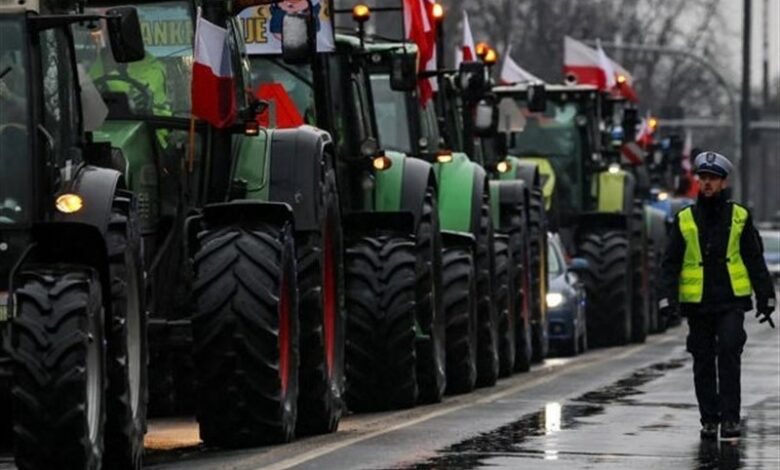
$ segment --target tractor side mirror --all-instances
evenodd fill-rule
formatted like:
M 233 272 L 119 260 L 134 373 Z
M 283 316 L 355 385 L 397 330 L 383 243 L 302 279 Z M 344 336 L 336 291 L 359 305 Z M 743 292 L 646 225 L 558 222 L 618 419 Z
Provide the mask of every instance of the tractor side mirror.
M 484 92 L 488 84 L 488 78 L 486 65 L 482 62 L 462 62 L 459 68 L 459 86 L 463 93 L 465 99 L 472 102 L 478 99 Z
M 316 39 L 313 33 L 314 29 L 312 24 L 311 9 L 308 9 L 307 13 L 299 14 L 288 14 L 284 16 L 282 27 L 282 57 L 285 62 L 291 64 L 303 64 L 308 63 L 316 52 Z
M 481 136 L 487 136 L 494 127 L 495 107 L 492 102 L 486 99 L 481 99 L 476 105 L 475 111 L 474 126 L 476 133 Z
M 623 117 L 621 125 L 624 131 L 624 137 L 626 141 L 634 141 L 635 139 L 636 129 L 640 121 L 638 111 L 636 108 L 625 108 L 623 111 Z
M 117 63 L 127 63 L 142 60 L 145 54 L 145 50 L 137 10 L 133 7 L 126 6 L 111 9 L 107 11 L 106 16 L 107 28 L 113 56 Z
M 391 64 L 390 85 L 392 90 L 396 91 L 407 92 L 414 91 L 417 86 L 417 56 L 403 52 L 394 54 L 391 58 Z
M 527 96 L 528 108 L 530 112 L 540 113 L 545 111 L 547 106 L 546 88 L 544 83 L 536 83 L 527 87 Z

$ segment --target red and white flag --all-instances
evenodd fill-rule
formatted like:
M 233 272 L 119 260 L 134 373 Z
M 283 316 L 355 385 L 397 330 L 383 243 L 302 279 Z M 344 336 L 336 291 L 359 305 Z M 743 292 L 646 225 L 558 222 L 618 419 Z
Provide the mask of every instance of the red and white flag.
M 462 22 L 463 37 L 460 49 L 456 55 L 456 69 L 460 64 L 462 62 L 469 62 L 476 61 L 477 59 L 475 44 L 467 13 L 464 9 L 463 14 L 463 24 Z
M 404 0 L 404 13 L 405 29 L 407 33 L 407 38 L 417 45 L 419 53 L 418 70 L 430 70 L 431 65 L 435 70 L 435 49 L 436 25 L 432 17 L 432 3 L 428 0 Z M 423 106 L 433 97 L 433 87 L 429 78 L 419 79 L 419 99 Z
M 624 97 L 630 101 L 636 103 L 639 101 L 638 96 L 633 86 L 633 77 L 623 66 L 612 60 L 613 67 L 616 75 L 616 84 L 615 89 L 617 94 Z
M 215 127 L 223 128 L 232 124 L 236 117 L 237 110 L 234 78 L 232 74 L 231 61 L 227 44 L 228 38 L 227 30 L 212 23 L 202 17 L 199 9 L 196 25 L 191 93 L 192 97 L 192 113 L 195 117 L 205 120 Z
M 598 57 L 598 65 L 604 76 L 604 88 L 611 91 L 616 85 L 616 80 L 613 62 L 606 54 L 601 46 L 600 41 L 598 41 L 597 51 Z
M 578 84 L 588 84 L 597 86 L 601 90 L 607 89 L 607 70 L 604 69 L 602 54 L 598 51 L 566 35 L 564 41 L 564 74 L 573 76 Z
M 505 53 L 505 57 L 500 74 L 500 80 L 503 84 L 524 83 L 533 83 L 537 82 L 541 83 L 544 81 L 524 69 L 511 58 L 511 44 Z

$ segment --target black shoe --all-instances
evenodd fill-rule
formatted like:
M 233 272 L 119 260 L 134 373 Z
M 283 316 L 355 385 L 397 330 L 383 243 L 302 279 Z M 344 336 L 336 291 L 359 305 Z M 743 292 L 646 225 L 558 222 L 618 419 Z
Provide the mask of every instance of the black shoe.
M 700 437 L 703 439 L 716 439 L 718 432 L 718 423 L 704 423 L 700 431 Z
M 721 438 L 725 439 L 734 438 L 740 438 L 741 434 L 740 424 L 735 422 L 724 422 L 721 427 L 720 434 Z

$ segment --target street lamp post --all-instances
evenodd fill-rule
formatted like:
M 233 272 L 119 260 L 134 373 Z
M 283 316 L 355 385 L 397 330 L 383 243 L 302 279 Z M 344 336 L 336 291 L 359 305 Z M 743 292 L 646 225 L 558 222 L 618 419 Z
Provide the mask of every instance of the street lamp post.
M 735 144 L 735 163 L 741 167 L 743 163 L 742 154 L 742 137 L 740 113 L 740 109 L 734 88 L 728 82 L 721 72 L 703 57 L 687 50 L 657 45 L 607 42 L 601 42 L 602 47 L 618 50 L 626 50 L 652 52 L 671 55 L 676 55 L 685 57 L 695 61 L 701 65 L 713 75 L 722 89 L 726 92 L 728 99 L 733 121 L 732 126 L 733 136 Z M 744 180 L 740 180 L 739 194 L 744 198 L 748 189 L 744 184 Z M 596 40 L 586 40 L 584 42 L 590 45 L 596 45 Z

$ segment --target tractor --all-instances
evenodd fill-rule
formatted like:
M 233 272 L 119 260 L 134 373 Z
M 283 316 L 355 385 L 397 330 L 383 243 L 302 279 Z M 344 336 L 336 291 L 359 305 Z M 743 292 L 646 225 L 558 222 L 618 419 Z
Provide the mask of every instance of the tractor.
M 335 141 L 335 165 L 340 197 L 345 247 L 346 347 L 345 351 L 346 397 L 348 407 L 355 412 L 410 407 L 419 402 L 440 402 L 445 386 L 444 343 L 444 321 L 441 296 L 441 239 L 437 206 L 437 185 L 432 165 L 388 148 L 381 148 L 376 115 L 375 84 L 369 75 L 370 67 L 377 62 L 391 63 L 399 78 L 409 78 L 402 73 L 416 57 L 416 50 L 370 44 L 353 34 L 337 34 L 328 51 L 316 49 L 297 55 L 269 53 L 262 47 L 254 47 L 247 37 L 251 71 L 259 87 L 254 92 L 278 111 L 262 118 L 271 125 L 283 127 L 312 124 L 331 132 Z M 274 15 L 271 8 L 262 8 L 240 17 L 251 33 L 253 21 Z M 297 16 L 313 25 L 323 17 L 314 18 L 311 7 Z M 318 2 L 323 10 L 335 13 L 329 2 Z M 405 85 L 388 79 L 383 85 L 388 88 Z
M 497 288 L 502 292 L 496 298 L 506 306 L 499 309 L 499 354 L 501 374 L 506 376 L 511 370 L 528 371 L 532 362 L 541 362 L 547 355 L 548 347 L 546 309 L 547 275 L 547 234 L 545 210 L 543 206 L 540 173 L 536 162 L 519 161 L 509 164 L 495 150 L 497 115 L 495 108 L 495 98 L 491 91 L 490 67 L 495 63 L 484 59 L 480 61 L 461 63 L 458 70 L 446 70 L 440 62 L 435 74 L 438 78 L 438 89 L 436 102 L 439 126 L 446 145 L 466 155 L 486 170 L 489 180 L 492 221 L 496 235 L 497 266 L 503 263 L 501 253 L 508 252 L 506 268 L 497 268 L 496 276 L 507 281 L 498 282 Z M 439 31 L 439 43 L 443 44 L 443 32 Z M 438 51 L 437 57 L 443 56 L 443 51 Z
M 328 133 L 308 125 L 291 130 L 258 126 L 258 119 L 269 105 L 253 96 L 238 15 L 245 9 L 266 6 L 271 2 L 260 0 L 231 4 L 215 0 L 198 3 L 183 0 L 137 2 L 145 48 L 144 60 L 135 67 L 123 67 L 108 60 L 103 32 L 95 29 L 77 44 L 80 60 L 108 104 L 108 120 L 95 134 L 95 139 L 110 145 L 115 161 L 139 199 L 150 314 L 150 402 L 156 414 L 195 412 L 204 444 L 232 448 L 288 441 L 295 435 L 334 432 L 343 412 L 344 296 L 340 207 L 335 178 L 334 144 Z M 192 46 L 197 17 L 201 27 L 224 38 L 215 45 L 222 50 L 221 109 L 235 109 L 220 127 L 191 115 L 192 76 L 200 66 Z M 307 50 L 308 43 L 284 41 L 283 48 L 293 54 Z M 284 22 L 306 38 L 308 23 Z M 89 7 L 96 12 L 113 7 L 111 3 L 96 2 Z M 216 47 L 212 41 L 197 47 Z
M 12 442 L 17 467 L 29 469 L 74 468 L 140 469 L 146 423 L 146 326 L 138 201 L 122 172 L 113 169 L 111 147 L 96 140 L 93 130 L 103 118 L 99 94 L 76 62 L 73 38 L 77 31 L 102 24 L 108 30 L 115 63 L 127 66 L 144 57 L 137 11 L 131 7 L 111 8 L 97 15 L 78 11 L 75 5 L 4 1 L 0 3 L 0 338 L 0 443 Z
M 620 162 L 620 146 L 611 145 L 611 130 L 621 125 L 625 130 L 634 126 L 629 113 L 621 113 L 611 97 L 588 85 L 539 85 L 517 84 L 492 88 L 498 103 L 500 145 L 508 157 L 498 164 L 511 166 L 523 160 L 536 162 L 540 169 L 545 204 L 550 214 L 550 226 L 559 232 L 568 251 L 586 259 L 588 263 L 580 272 L 588 293 L 588 339 L 594 345 L 625 344 L 632 340 L 643 341 L 647 333 L 649 297 L 647 242 L 648 226 L 657 218 L 645 214 L 642 190 L 644 180 L 639 171 Z

